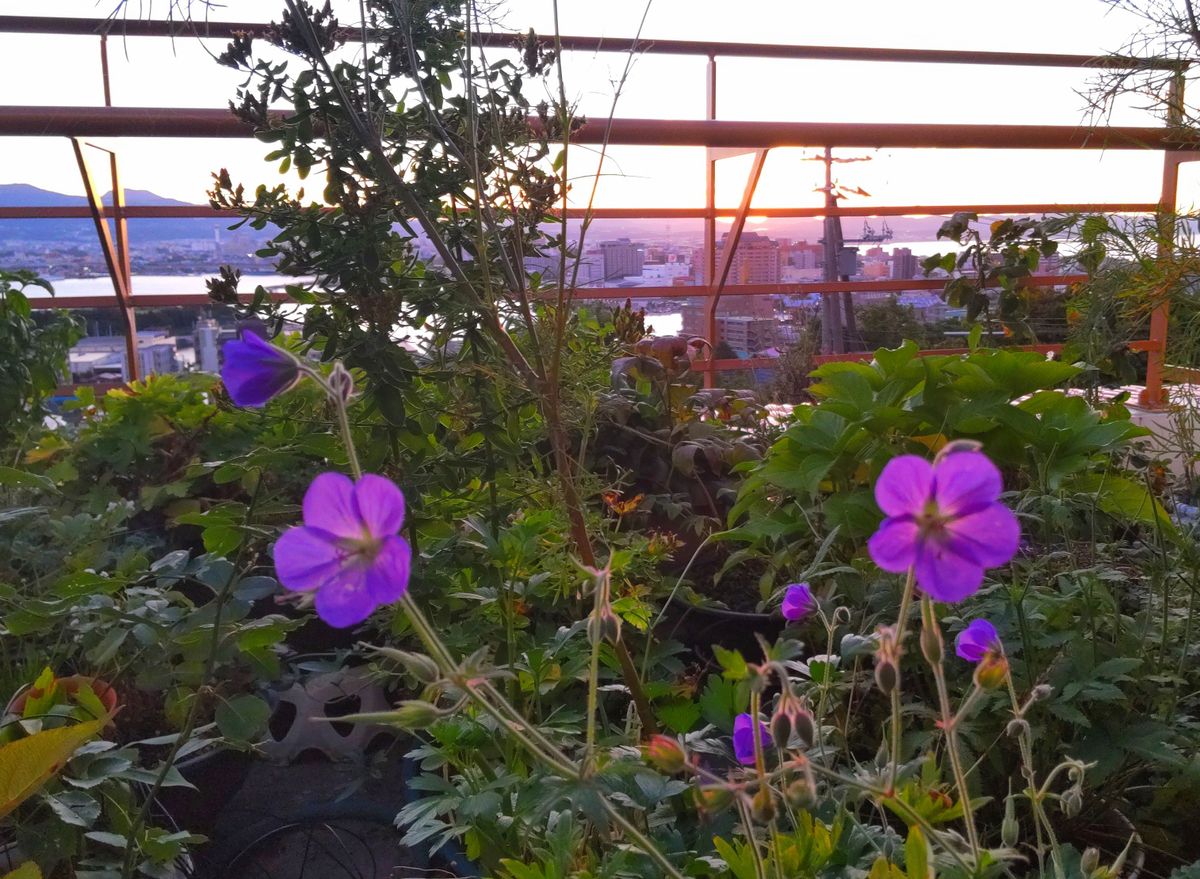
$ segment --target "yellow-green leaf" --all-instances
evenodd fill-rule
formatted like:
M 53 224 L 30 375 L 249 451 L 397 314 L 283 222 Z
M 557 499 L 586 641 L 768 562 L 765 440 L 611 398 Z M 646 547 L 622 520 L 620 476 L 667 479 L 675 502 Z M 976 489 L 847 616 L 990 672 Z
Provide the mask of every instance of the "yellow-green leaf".
M 0 818 L 5 817 L 36 792 L 59 770 L 82 744 L 98 735 L 111 719 L 107 716 L 97 720 L 66 727 L 42 731 L 0 747 Z
M 905 849 L 905 863 L 908 879 L 934 879 L 934 874 L 928 846 L 920 827 L 914 825 L 909 828 Z
M 22 865 L 15 870 L 6 874 L 2 879 L 42 879 L 42 875 L 39 868 L 34 862 L 30 861 Z

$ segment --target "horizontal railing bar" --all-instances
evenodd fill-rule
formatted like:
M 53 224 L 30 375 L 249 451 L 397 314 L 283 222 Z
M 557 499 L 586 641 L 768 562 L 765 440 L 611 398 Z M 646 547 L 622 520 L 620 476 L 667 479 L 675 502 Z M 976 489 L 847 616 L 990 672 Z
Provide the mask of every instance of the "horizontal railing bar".
M 813 282 L 731 285 L 723 287 L 722 296 L 829 294 L 847 292 L 900 292 L 914 290 L 938 290 L 945 286 L 947 278 L 915 278 L 871 281 Z M 711 295 L 711 288 L 705 285 L 683 286 L 645 286 L 626 288 L 575 288 L 575 300 L 612 300 L 661 298 L 684 299 L 708 299 Z M 119 307 L 115 296 L 66 296 L 33 298 L 29 302 L 34 309 Z M 131 297 L 133 308 L 142 308 L 216 304 L 207 294 L 136 294 Z M 1086 280 L 1087 276 L 1082 274 L 1064 275 L 1034 275 L 1023 279 L 1028 285 L 1038 287 L 1061 286 Z M 285 291 L 276 291 L 269 294 L 273 302 L 291 302 Z M 253 294 L 241 294 L 241 301 L 250 302 Z
M 862 206 L 840 207 L 835 215 L 846 217 L 888 217 L 917 215 L 946 216 L 965 211 L 985 215 L 1047 214 L 1060 213 L 1155 213 L 1159 208 L 1158 203 L 1039 203 L 1025 204 Z M 567 218 L 578 219 L 589 216 L 595 219 L 705 219 L 710 213 L 704 208 L 569 208 Z M 204 205 L 126 205 L 120 213 L 128 219 L 173 218 L 216 218 L 238 221 L 242 218 L 233 212 Z M 83 206 L 0 206 L 0 219 L 91 219 L 90 208 Z M 828 211 L 822 207 L 787 207 L 783 208 L 752 208 L 753 215 L 771 218 L 822 218 Z M 712 214 L 717 217 L 734 216 L 737 208 L 718 208 Z
M 627 52 L 680 55 L 768 58 L 791 60 L 816 60 L 1054 67 L 1082 67 L 1172 69 L 1187 66 L 1187 62 L 1168 58 L 1138 58 L 1114 55 L 1095 56 L 1083 54 L 977 51 L 968 49 L 936 50 L 659 39 L 641 39 L 563 35 L 554 40 L 568 51 Z M 84 18 L 0 15 L 0 32 L 71 35 L 109 35 L 118 36 L 230 38 L 236 33 L 263 34 L 270 24 L 262 22 L 173 21 L 127 18 Z M 483 46 L 517 48 L 525 43 L 525 34 L 491 32 L 476 36 Z M 361 39 L 362 29 L 348 26 L 338 29 L 341 36 L 348 40 Z M 368 29 L 368 39 L 376 39 L 379 32 Z M 541 41 L 548 44 L 554 37 L 541 34 Z
M 575 142 L 592 144 L 763 148 L 821 146 L 864 148 L 1091 149 L 1143 149 L 1200 150 L 1200 139 L 1185 140 L 1181 130 L 1156 127 L 1117 127 L 1089 128 L 1074 126 L 894 123 L 784 122 L 721 120 L 675 120 L 622 118 L 583 120 L 574 136 Z M 226 109 L 192 108 L 27 106 L 0 106 L 0 135 L 25 136 L 204 137 L 250 137 L 253 129 Z M 536 133 L 542 124 L 535 116 L 528 121 Z M 288 118 L 283 111 L 271 111 L 276 121 Z

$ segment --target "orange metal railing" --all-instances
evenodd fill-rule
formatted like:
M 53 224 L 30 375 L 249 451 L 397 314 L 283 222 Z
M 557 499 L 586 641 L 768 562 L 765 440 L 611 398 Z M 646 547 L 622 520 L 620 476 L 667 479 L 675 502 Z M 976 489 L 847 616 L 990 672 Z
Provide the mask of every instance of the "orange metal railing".
M 767 151 L 777 147 L 815 147 L 1162 150 L 1162 185 L 1157 201 L 1138 203 L 1077 203 L 914 205 L 855 207 L 754 208 L 753 214 L 769 217 L 887 217 L 913 214 L 946 215 L 961 211 L 994 214 L 1033 214 L 1071 211 L 1146 213 L 1175 211 L 1179 164 L 1200 158 L 1199 142 L 1180 138 L 1178 126 L 1081 128 L 1077 126 L 747 122 L 717 119 L 716 101 L 718 57 L 1054 67 L 1152 68 L 1182 71 L 1179 61 L 1061 54 L 892 49 L 666 40 L 638 41 L 565 35 L 556 41 L 567 51 L 655 53 L 706 57 L 706 120 L 617 119 L 584 121 L 574 139 L 583 143 L 701 146 L 706 148 L 706 200 L 703 208 L 571 209 L 568 217 L 702 219 L 705 225 L 704 283 L 690 287 L 589 288 L 585 296 L 596 299 L 699 298 L 707 300 L 708 338 L 716 339 L 718 301 L 724 296 L 782 293 L 833 295 L 849 292 L 941 289 L 944 280 L 839 281 L 770 285 L 727 285 L 730 262 L 747 217 Z M 108 82 L 106 36 L 228 38 L 236 32 L 260 33 L 267 25 L 247 22 L 179 22 L 19 16 L 0 16 L 0 33 L 86 34 L 99 36 L 106 107 L 0 106 L 0 136 L 247 137 L 253 132 L 227 110 L 113 107 Z M 118 306 L 130 316 L 126 331 L 133 333 L 132 312 L 137 307 L 209 303 L 204 295 L 132 295 L 129 290 L 128 253 L 122 241 L 124 223 L 128 218 L 224 216 L 208 206 L 166 207 L 102 206 L 93 198 L 90 208 L 0 207 L 0 217 L 93 217 L 114 280 L 114 297 L 71 297 L 75 307 Z M 1161 304 L 1152 315 L 1149 338 L 1131 343 L 1134 349 L 1148 352 L 1148 374 L 1143 404 L 1163 405 L 1163 360 L 1167 336 L 1168 310 Z M 715 168 L 720 159 L 753 152 L 754 162 L 741 202 L 736 208 L 718 208 L 715 203 Z M 716 371 L 770 365 L 771 359 L 710 360 L 699 365 L 711 380 Z M 728 247 L 717 264 L 716 219 L 733 217 Z M 524 40 L 524 35 L 479 34 L 482 45 L 513 48 Z M 1055 276 L 1029 278 L 1034 286 L 1056 286 L 1082 280 L 1082 276 Z M 869 358 L 869 352 L 842 353 L 822 353 L 820 360 Z M 115 219 L 117 243 L 105 241 L 105 219 Z M 1182 105 L 1182 75 L 1175 77 L 1174 107 Z M 347 38 L 361 39 L 362 31 L 347 28 Z M 1059 346 L 1025 346 L 1046 353 Z M 81 172 L 89 179 L 76 139 Z M 56 307 L 63 303 L 38 302 L 37 307 Z M 119 189 L 113 160 L 114 191 Z M 923 353 L 953 353 L 958 348 Z

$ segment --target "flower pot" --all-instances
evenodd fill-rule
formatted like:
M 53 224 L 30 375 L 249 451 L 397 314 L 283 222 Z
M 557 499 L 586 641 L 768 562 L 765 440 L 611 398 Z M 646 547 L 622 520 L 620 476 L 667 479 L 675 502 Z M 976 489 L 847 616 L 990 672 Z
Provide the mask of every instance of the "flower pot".
M 118 694 L 115 688 L 107 682 L 100 679 L 82 675 L 73 675 L 56 679 L 56 684 L 68 694 L 72 695 L 85 685 L 90 687 L 110 714 L 115 711 L 119 703 Z M 18 717 L 22 717 L 29 698 L 39 696 L 40 692 L 35 694 L 33 684 L 28 684 L 19 690 L 10 700 L 4 713 Z
M 180 773 L 193 787 L 163 787 L 157 797 L 157 808 L 169 816 L 176 826 L 207 835 L 211 833 L 214 825 L 222 810 L 244 784 L 253 762 L 252 753 L 219 747 L 210 748 L 179 761 L 175 766 Z

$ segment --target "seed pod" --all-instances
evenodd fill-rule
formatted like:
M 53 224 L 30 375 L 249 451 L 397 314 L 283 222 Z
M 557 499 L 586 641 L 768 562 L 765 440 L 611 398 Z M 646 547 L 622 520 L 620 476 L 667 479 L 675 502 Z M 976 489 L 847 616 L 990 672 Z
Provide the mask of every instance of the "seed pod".
M 643 756 L 647 763 L 667 775 L 674 775 L 683 771 L 686 767 L 686 754 L 676 739 L 662 735 L 654 735 L 643 748 Z
M 721 812 L 732 804 L 734 796 L 733 791 L 726 787 L 716 785 L 697 788 L 694 793 L 697 806 L 702 812 L 713 813 Z
M 806 759 L 801 758 L 804 762 L 798 762 L 796 777 L 788 785 L 785 790 L 785 794 L 790 804 L 796 808 L 807 809 L 813 808 L 817 802 L 816 783 L 810 767 Z
M 1030 702 L 1042 701 L 1050 697 L 1053 692 L 1053 687 L 1047 684 L 1039 684 L 1033 688 L 1030 694 Z
M 1000 687 L 1007 678 L 1009 670 L 1007 659 L 1001 654 L 988 652 L 975 668 L 974 681 L 981 689 L 990 690 Z
M 1001 826 L 1001 841 L 1007 848 L 1015 848 L 1019 840 L 1019 834 L 1020 828 L 1019 823 L 1015 816 L 1015 810 L 1014 797 L 1010 794 L 1005 801 L 1004 817 Z
M 772 794 L 768 786 L 762 786 L 754 795 L 751 806 L 751 814 L 755 821 L 765 824 L 770 822 L 775 817 L 775 807 Z
M 935 627 L 923 626 L 920 636 L 920 643 L 923 655 L 930 665 L 940 665 L 944 657 L 944 645 L 940 631 Z
M 1099 852 L 1097 848 L 1093 847 L 1088 847 L 1083 853 L 1080 860 L 1080 871 L 1083 879 L 1089 879 L 1095 872 L 1099 866 Z
M 607 607 L 603 607 L 597 612 L 593 613 L 589 619 L 588 626 L 589 638 L 595 643 L 606 641 L 615 645 L 620 639 L 621 620 Z

